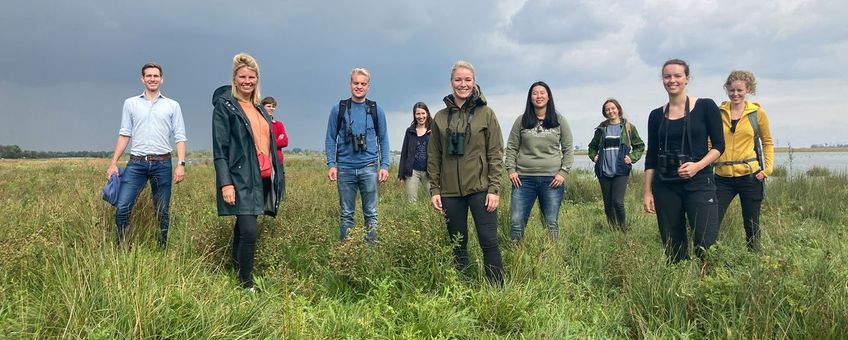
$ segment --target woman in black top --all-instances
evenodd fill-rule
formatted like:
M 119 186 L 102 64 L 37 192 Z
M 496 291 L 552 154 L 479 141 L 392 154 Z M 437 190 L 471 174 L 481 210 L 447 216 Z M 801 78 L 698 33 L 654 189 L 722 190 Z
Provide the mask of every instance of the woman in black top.
M 690 79 L 688 64 L 684 60 L 674 59 L 665 62 L 662 69 L 662 80 L 670 101 L 665 105 L 652 111 L 648 123 L 648 149 L 645 162 L 644 207 L 647 212 L 657 214 L 658 226 L 669 262 L 675 263 L 688 258 L 686 221 L 691 227 L 695 253 L 702 259 L 705 250 L 715 243 L 719 229 L 716 195 L 712 164 L 718 159 L 724 149 L 724 138 L 719 108 L 713 100 L 708 98 L 698 99 L 687 94 L 686 87 Z
M 404 183 L 409 203 L 417 201 L 419 185 L 423 185 L 425 193 L 429 196 L 429 179 L 427 173 L 427 151 L 430 134 L 430 128 L 432 120 L 429 110 L 426 104 L 422 102 L 417 102 L 413 108 L 413 119 L 411 124 L 404 135 L 404 139 L 399 164 L 398 179 Z

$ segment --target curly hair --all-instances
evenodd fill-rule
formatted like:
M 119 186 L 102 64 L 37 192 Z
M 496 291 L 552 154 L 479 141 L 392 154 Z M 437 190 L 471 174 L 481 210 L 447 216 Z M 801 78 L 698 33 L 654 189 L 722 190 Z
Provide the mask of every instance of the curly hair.
M 756 95 L 756 86 L 757 84 L 756 79 L 753 73 L 749 71 L 741 70 L 733 70 L 729 75 L 724 85 L 723 86 L 725 90 L 728 90 L 732 82 L 737 81 L 741 81 L 745 83 L 747 89 L 749 94 Z

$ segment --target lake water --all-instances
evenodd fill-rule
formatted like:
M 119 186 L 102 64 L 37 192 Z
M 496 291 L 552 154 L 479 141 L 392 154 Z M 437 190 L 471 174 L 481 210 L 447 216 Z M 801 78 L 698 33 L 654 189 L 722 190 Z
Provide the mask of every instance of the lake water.
M 848 153 L 842 152 L 795 152 L 791 154 L 791 163 L 790 160 L 790 153 L 786 152 L 779 152 L 775 154 L 775 165 L 778 167 L 783 167 L 796 174 L 805 172 L 813 166 L 825 167 L 834 172 L 843 172 L 848 173 Z M 593 164 L 586 155 L 575 155 L 573 168 L 577 169 L 593 170 Z M 644 170 L 644 163 L 641 161 L 637 163 L 636 168 L 640 170 Z

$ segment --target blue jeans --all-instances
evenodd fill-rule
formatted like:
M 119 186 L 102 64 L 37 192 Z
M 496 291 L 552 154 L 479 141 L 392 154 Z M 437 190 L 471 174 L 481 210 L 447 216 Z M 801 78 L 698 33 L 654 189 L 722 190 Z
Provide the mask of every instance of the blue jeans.
M 554 238 L 558 237 L 558 214 L 565 191 L 565 186 L 564 184 L 557 188 L 551 188 L 550 185 L 555 176 L 523 176 L 519 175 L 521 186 L 517 188 L 513 186 L 511 195 L 510 210 L 510 236 L 513 241 L 517 241 L 523 239 L 524 230 L 528 220 L 530 212 L 538 196 L 540 212 L 547 229 Z
M 142 160 L 129 160 L 121 179 L 121 183 L 116 210 L 115 221 L 117 229 L 117 243 L 123 242 L 130 219 L 132 210 L 138 195 L 143 189 L 148 180 L 150 180 L 153 201 L 157 214 L 160 226 L 160 231 L 158 239 L 159 245 L 164 247 L 166 245 L 169 226 L 169 210 L 172 182 L 172 171 L 171 160 L 148 161 Z
M 340 240 L 345 240 L 348 234 L 348 230 L 354 225 L 354 215 L 357 191 L 359 191 L 362 203 L 362 209 L 364 216 L 364 222 L 366 234 L 365 240 L 369 243 L 374 243 L 377 239 L 377 220 L 378 182 L 376 166 L 369 165 L 365 167 L 357 169 L 338 169 L 337 178 L 337 185 L 339 194 L 340 210 Z

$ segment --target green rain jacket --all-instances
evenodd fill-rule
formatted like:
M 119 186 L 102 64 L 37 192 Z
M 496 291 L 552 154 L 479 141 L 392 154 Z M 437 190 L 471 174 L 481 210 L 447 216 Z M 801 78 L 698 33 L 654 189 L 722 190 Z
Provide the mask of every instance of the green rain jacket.
M 232 94 L 230 85 L 218 87 L 213 96 L 213 153 L 216 176 L 216 190 L 218 212 L 218 216 L 233 215 L 263 215 L 276 216 L 279 205 L 284 196 L 285 180 L 284 168 L 280 165 L 276 152 L 270 152 L 272 167 L 272 190 L 268 194 L 263 191 L 263 181 L 260 174 L 258 158 L 252 132 L 247 117 Z M 233 184 L 236 194 L 236 205 L 228 205 L 223 201 L 221 187 Z M 272 129 L 269 128 L 270 150 L 276 150 L 276 144 Z M 258 104 L 257 108 L 271 127 L 270 117 L 262 106 Z
M 480 192 L 498 194 L 500 190 L 500 181 L 503 171 L 503 163 L 504 149 L 501 129 L 495 114 L 487 105 L 487 101 L 477 85 L 475 90 L 461 108 L 455 105 L 453 95 L 449 95 L 444 98 L 446 107 L 435 114 L 431 127 L 431 134 L 428 145 L 428 171 L 430 182 L 430 194 L 445 197 L 460 197 Z M 448 145 L 450 141 L 449 131 L 455 133 L 464 133 L 463 155 L 450 155 Z M 469 127 L 469 114 L 472 114 Z

